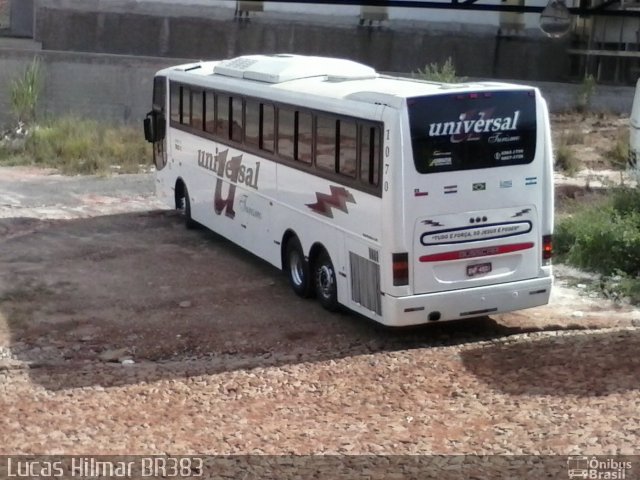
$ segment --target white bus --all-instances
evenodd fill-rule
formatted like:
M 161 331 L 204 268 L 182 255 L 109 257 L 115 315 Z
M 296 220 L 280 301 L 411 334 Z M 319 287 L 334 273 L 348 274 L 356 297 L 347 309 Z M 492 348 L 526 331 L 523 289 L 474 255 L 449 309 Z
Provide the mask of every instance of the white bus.
M 280 54 L 245 56 L 229 60 L 193 63 L 160 70 L 154 78 L 153 108 L 145 120 L 145 137 L 154 144 L 157 194 L 170 205 L 184 210 L 187 226 L 202 224 L 284 271 L 294 291 L 302 297 L 315 296 L 325 309 L 334 310 L 341 305 L 390 327 L 475 317 L 548 304 L 552 281 L 553 178 L 550 128 L 546 103 L 536 88 L 500 83 L 444 84 L 378 75 L 372 68 L 349 60 Z

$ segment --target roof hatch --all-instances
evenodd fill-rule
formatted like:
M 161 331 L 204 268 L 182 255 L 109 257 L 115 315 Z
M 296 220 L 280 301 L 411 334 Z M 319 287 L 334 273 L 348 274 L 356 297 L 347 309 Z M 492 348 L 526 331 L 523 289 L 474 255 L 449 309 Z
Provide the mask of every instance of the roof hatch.
M 222 61 L 215 66 L 213 74 L 259 81 L 269 83 L 277 83 L 312 77 L 325 76 L 333 81 L 342 80 L 370 79 L 379 76 L 374 69 L 365 65 L 350 60 L 321 57 L 293 55 L 287 54 L 278 54 L 274 55 L 250 55 Z

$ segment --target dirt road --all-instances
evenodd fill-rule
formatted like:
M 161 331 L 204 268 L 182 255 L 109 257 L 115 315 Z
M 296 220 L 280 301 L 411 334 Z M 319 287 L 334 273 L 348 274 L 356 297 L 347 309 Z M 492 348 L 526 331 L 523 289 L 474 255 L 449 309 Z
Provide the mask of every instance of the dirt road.
M 387 330 L 353 314 L 328 314 L 315 303 L 294 296 L 280 272 L 208 231 L 185 231 L 180 216 L 158 204 L 152 195 L 153 179 L 147 175 L 71 178 L 23 168 L 0 169 L 0 433 L 0 453 L 374 453 L 495 453 L 638 454 L 640 415 L 640 312 L 627 306 L 617 306 L 562 285 L 590 281 L 561 266 L 551 305 L 508 315 L 398 331 Z

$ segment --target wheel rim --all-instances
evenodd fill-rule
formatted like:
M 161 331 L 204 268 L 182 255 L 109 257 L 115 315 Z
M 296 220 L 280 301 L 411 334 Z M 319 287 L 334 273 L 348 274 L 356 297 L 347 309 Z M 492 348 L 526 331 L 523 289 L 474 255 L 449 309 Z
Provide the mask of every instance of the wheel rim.
M 301 286 L 304 282 L 304 273 L 302 261 L 301 257 L 299 253 L 295 251 L 291 253 L 289 260 L 289 265 L 291 277 L 296 286 Z
M 327 265 L 321 265 L 318 270 L 317 275 L 317 280 L 318 290 L 321 295 L 326 298 L 331 297 L 333 290 L 334 282 L 333 278 L 333 273 L 332 268 Z

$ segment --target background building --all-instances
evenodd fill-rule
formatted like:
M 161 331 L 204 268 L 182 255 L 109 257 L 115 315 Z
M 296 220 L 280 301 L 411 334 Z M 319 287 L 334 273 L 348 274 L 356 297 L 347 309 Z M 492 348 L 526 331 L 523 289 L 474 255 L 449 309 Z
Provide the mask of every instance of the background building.
M 584 75 L 593 74 L 598 83 L 598 99 L 592 105 L 594 109 L 621 112 L 630 111 L 631 87 L 639 74 L 640 10 L 627 0 L 610 0 L 600 6 L 587 0 L 569 6 L 576 9 L 570 34 L 558 39 L 547 38 L 538 27 L 540 13 L 548 0 L 447 0 L 424 0 L 425 8 L 402 8 L 398 0 L 386 7 L 339 4 L 205 0 L 0 0 L 0 126 L 11 120 L 9 90 L 12 83 L 36 57 L 42 61 L 45 73 L 41 107 L 43 114 L 57 115 L 72 114 L 120 122 L 138 122 L 149 108 L 152 74 L 166 66 L 191 60 L 228 58 L 251 53 L 296 53 L 347 58 L 366 63 L 381 72 L 408 74 L 435 62 L 441 64 L 451 57 L 459 77 L 502 79 L 539 85 L 555 111 L 573 108 L 582 92 Z M 585 16 L 597 7 L 615 15 Z M 475 11 L 467 8 L 488 8 L 496 11 Z M 605 83 L 616 85 L 604 90 Z

